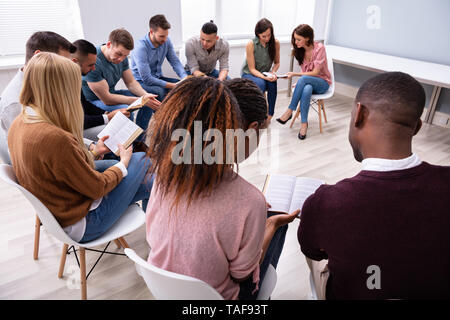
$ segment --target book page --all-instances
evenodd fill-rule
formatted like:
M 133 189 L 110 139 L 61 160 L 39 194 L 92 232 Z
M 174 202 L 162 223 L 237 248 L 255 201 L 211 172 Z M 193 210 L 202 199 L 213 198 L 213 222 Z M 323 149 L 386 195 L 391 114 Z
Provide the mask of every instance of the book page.
M 270 211 L 275 212 L 279 212 L 288 213 L 292 200 L 292 196 L 295 186 L 296 176 L 272 174 L 268 177 L 268 183 L 265 194 L 266 200 L 271 206 Z
M 305 200 L 318 189 L 320 185 L 324 184 L 324 181 L 318 179 L 303 177 L 296 178 L 292 199 L 289 210 L 289 214 L 290 213 L 298 209 L 302 209 Z M 300 214 L 301 216 L 301 211 Z
M 136 100 L 131 104 L 128 106 L 127 110 L 131 110 L 140 108 L 142 107 L 144 103 L 143 98 L 143 96 L 141 97 Z
M 276 74 L 277 78 L 287 78 L 287 74 Z M 273 75 L 272 73 L 268 72 L 263 72 L 263 76 L 264 75 L 268 77 L 272 77 Z
M 104 136 L 109 135 L 109 139 L 105 140 L 105 144 L 113 153 L 118 154 L 118 143 L 122 144 L 126 149 L 132 143 L 134 139 L 130 139 L 133 135 L 135 139 L 143 130 L 133 122 L 120 112 L 117 112 L 113 118 L 109 121 L 107 125 L 98 135 L 99 138 Z

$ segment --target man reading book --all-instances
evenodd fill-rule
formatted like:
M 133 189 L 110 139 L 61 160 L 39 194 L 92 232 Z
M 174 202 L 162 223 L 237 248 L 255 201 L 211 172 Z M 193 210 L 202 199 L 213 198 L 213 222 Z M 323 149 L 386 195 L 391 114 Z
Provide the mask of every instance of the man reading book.
M 391 72 L 378 75 L 365 82 L 358 91 L 351 114 L 349 140 L 356 160 L 362 163 L 362 171 L 355 176 L 341 181 L 334 185 L 323 185 L 305 201 L 298 233 L 299 243 L 311 269 L 319 298 L 336 299 L 397 299 L 450 298 L 450 167 L 432 165 L 420 159 L 412 150 L 412 139 L 421 127 L 421 116 L 425 102 L 425 92 L 421 85 L 409 75 L 401 72 Z
M 84 113 L 84 126 L 83 137 L 92 140 L 97 140 L 98 133 L 105 128 L 106 124 L 112 119 L 117 112 L 121 112 L 129 118 L 130 114 L 126 108 L 117 109 L 110 112 L 106 112 L 93 104 L 86 99 L 82 90 L 81 93 L 81 101 Z M 83 39 L 79 39 L 72 44 L 78 49 L 71 56 L 73 62 L 77 63 L 80 67 L 82 76 L 86 76 L 91 71 L 95 70 L 95 66 L 97 57 L 97 51 L 94 45 L 88 41 Z
M 129 67 L 128 56 L 130 52 L 134 47 L 134 42 L 130 33 L 124 29 L 116 29 L 110 33 L 108 42 L 101 46 L 97 47 L 97 58 L 94 70 L 83 77 L 83 92 L 87 99 L 97 106 L 105 111 L 112 111 L 118 109 L 126 108 L 136 100 L 139 96 L 144 96 L 149 99 L 145 107 L 139 110 L 135 123 L 145 130 L 153 113 L 158 107 L 160 103 L 154 94 L 147 93 L 135 79 Z M 121 78 L 129 90 L 116 90 L 115 87 Z M 143 141 L 143 134 L 138 140 Z

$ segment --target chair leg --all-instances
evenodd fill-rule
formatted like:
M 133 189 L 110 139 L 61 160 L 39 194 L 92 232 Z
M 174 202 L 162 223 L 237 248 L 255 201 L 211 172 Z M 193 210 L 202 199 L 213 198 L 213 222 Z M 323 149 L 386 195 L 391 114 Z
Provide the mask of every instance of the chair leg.
M 38 259 L 39 248 L 40 234 L 40 230 L 41 222 L 38 216 L 36 214 L 35 229 L 34 248 L 33 258 L 36 260 Z
M 85 248 L 80 247 L 79 249 L 80 257 L 80 274 L 81 294 L 81 300 L 86 300 L 87 298 L 87 294 L 86 275 L 86 267 L 85 252 Z
M 119 240 L 117 239 L 114 240 L 114 241 L 118 249 L 122 248 L 122 246 Z
M 129 246 L 125 239 L 123 237 L 119 237 L 121 238 L 118 238 L 118 240 L 121 244 L 123 248 L 129 248 Z
M 321 100 L 321 103 L 324 117 L 325 123 L 327 123 L 327 119 L 325 109 L 323 100 Z
M 63 276 L 64 269 L 66 260 L 67 252 L 68 248 L 68 244 L 63 244 L 62 252 L 61 254 L 60 265 L 58 274 L 58 278 L 62 278 Z
M 292 128 L 295 122 L 295 121 L 298 117 L 300 113 L 300 109 L 299 107 L 296 111 L 294 116 L 291 122 L 290 127 L 291 128 Z
M 319 123 L 320 133 L 324 132 L 322 130 L 322 115 L 321 102 L 319 99 L 318 103 L 318 107 Z

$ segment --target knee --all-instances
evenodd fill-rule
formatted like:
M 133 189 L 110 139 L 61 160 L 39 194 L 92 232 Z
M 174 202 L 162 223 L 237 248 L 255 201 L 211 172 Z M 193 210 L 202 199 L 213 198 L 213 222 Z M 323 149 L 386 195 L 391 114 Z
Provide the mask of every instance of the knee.
M 304 86 L 307 82 L 307 78 L 305 76 L 301 76 L 298 80 L 297 82 L 297 86 Z
M 313 87 L 310 85 L 308 84 L 304 86 L 303 91 L 303 95 L 310 96 L 311 96 L 313 91 Z

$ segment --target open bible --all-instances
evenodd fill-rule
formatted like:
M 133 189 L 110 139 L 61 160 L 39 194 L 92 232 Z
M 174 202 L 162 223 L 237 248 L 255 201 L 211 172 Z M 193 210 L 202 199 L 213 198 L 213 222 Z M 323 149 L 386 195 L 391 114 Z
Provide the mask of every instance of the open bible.
M 144 98 L 144 96 L 142 96 L 136 100 L 131 104 L 130 104 L 126 110 L 131 112 L 141 108 L 147 103 L 149 99 L 148 98 Z
M 287 74 L 276 74 L 277 78 L 286 78 L 288 77 Z M 264 75 L 268 77 L 272 77 L 273 75 L 269 72 L 263 72 L 263 76 Z
M 272 206 L 268 211 L 286 213 L 291 213 L 298 209 L 302 209 L 303 204 L 308 197 L 315 192 L 320 185 L 324 184 L 324 181 L 318 179 L 303 177 L 298 177 L 287 175 L 274 174 L 270 175 L 267 175 L 263 190 L 264 195 L 265 193 L 266 201 Z
M 143 131 L 139 126 L 129 119 L 121 112 L 117 112 L 114 116 L 108 123 L 106 126 L 98 135 L 99 138 L 103 137 L 107 135 L 110 137 L 106 140 L 105 139 L 105 144 L 111 151 L 117 155 L 119 155 L 118 144 L 122 144 L 127 149 L 132 143 Z

